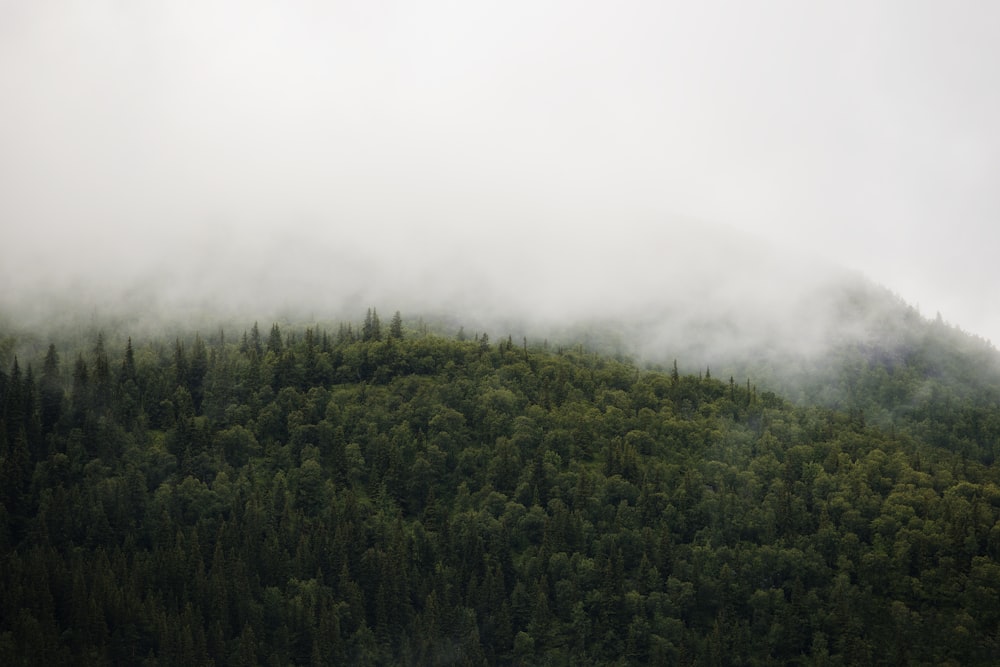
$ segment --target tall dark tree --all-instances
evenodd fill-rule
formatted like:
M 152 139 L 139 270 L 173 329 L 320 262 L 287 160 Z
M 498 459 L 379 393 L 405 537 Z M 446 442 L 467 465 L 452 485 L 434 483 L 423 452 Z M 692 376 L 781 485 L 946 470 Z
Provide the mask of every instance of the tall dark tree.
M 173 369 L 173 383 L 174 387 L 187 385 L 190 373 L 189 364 L 185 347 L 181 340 L 175 338 Z
M 134 382 L 136 379 L 136 370 L 134 352 L 131 337 L 128 337 L 125 351 L 119 376 L 119 383 L 122 384 L 130 380 Z
M 263 355 L 262 337 L 259 330 L 258 323 L 255 321 L 251 329 L 249 343 L 251 352 L 259 356 Z
M 74 363 L 71 400 L 72 408 L 72 417 L 74 425 L 81 426 L 93 407 L 92 392 L 89 369 L 84 356 L 80 353 Z
M 34 377 L 33 368 L 29 365 L 26 372 L 22 390 L 23 400 L 24 424 L 30 453 L 33 463 L 44 459 L 46 454 L 38 400 L 38 391 Z
M 26 401 L 24 384 L 18 358 L 15 356 L 6 384 L 6 389 L 0 415 L 6 423 L 8 440 L 11 442 L 20 429 L 24 428 L 26 416 Z
M 93 350 L 94 363 L 93 382 L 93 392 L 94 408 L 98 413 L 102 413 L 110 407 L 113 387 L 111 367 L 105 344 L 103 333 L 98 333 Z
M 403 339 L 403 328 L 401 314 L 397 309 L 393 315 L 390 324 L 389 333 L 389 337 L 393 339 Z
M 273 323 L 270 333 L 268 337 L 266 350 L 276 355 L 280 355 L 284 348 L 281 330 L 277 323 Z
M 376 341 L 381 340 L 381 325 L 379 317 L 375 308 L 369 308 L 366 314 L 362 329 L 362 341 Z
M 121 423 L 129 429 L 133 428 L 141 408 L 141 400 L 138 386 L 134 352 L 131 337 L 129 337 L 119 373 L 117 384 L 117 414 Z
M 304 389 L 311 385 L 320 384 L 320 376 L 318 365 L 319 344 L 317 338 L 316 332 L 311 328 L 307 328 L 305 335 L 304 346 L 304 353 L 301 364 L 302 368 L 302 379 L 304 383 L 303 387 Z
M 59 357 L 54 344 L 50 344 L 44 361 L 42 374 L 40 382 L 40 407 L 42 427 L 45 432 L 51 432 L 61 418 L 65 394 L 62 381 L 59 372 Z
M 192 397 L 196 412 L 200 413 L 204 394 L 204 380 L 208 367 L 208 356 L 206 346 L 200 335 L 196 334 L 192 347 L 191 357 L 187 371 L 186 386 Z

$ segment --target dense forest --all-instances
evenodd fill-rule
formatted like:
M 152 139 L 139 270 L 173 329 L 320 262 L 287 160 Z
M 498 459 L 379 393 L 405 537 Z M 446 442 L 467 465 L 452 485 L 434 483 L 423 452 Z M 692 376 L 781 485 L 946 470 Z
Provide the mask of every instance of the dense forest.
M 841 349 L 838 370 L 787 399 L 750 379 L 678 372 L 677 363 L 654 369 L 573 345 L 557 346 L 478 333 L 443 335 L 394 315 L 387 325 L 371 310 L 360 325 L 246 327 L 246 331 L 135 336 L 89 331 L 11 358 L 0 373 L 0 661 L 4 665 L 112 664 L 165 665 L 734 665 L 997 664 L 1000 645 L 1000 388 L 983 369 L 997 366 L 993 348 L 967 353 L 954 345 L 962 335 L 931 322 L 893 347 L 859 344 Z

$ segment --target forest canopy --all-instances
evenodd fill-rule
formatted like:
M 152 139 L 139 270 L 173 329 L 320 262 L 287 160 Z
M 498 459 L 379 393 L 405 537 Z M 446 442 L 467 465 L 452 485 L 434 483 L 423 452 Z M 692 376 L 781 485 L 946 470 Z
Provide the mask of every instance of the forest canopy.
M 0 370 L 0 656 L 2 664 L 285 665 L 297 664 L 718 665 L 992 664 L 1000 649 L 1000 481 L 1000 417 L 996 385 L 967 386 L 914 345 L 899 355 L 845 354 L 838 379 L 794 402 L 750 380 L 645 367 L 574 345 L 553 346 L 473 331 L 444 336 L 394 314 L 387 325 L 370 309 L 362 324 L 326 328 L 282 323 L 231 333 L 67 338 Z

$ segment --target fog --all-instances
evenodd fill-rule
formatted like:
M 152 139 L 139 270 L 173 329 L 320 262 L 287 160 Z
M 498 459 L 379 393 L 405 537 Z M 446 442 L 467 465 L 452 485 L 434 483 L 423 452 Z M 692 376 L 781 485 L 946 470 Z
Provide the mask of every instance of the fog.
M 71 309 L 98 313 L 136 309 L 162 317 L 221 316 L 322 318 L 361 314 L 369 304 L 386 313 L 447 315 L 483 326 L 643 321 L 647 349 L 702 330 L 699 323 L 728 319 L 741 341 L 779 336 L 806 346 L 823 336 L 832 315 L 821 307 L 829 283 L 865 274 L 919 307 L 977 335 L 1000 341 L 999 225 L 1000 119 L 1000 9 L 995 3 L 879 2 L 804 3 L 796 2 L 336 2 L 20 2 L 0 0 L 0 313 L 12 320 L 50 319 Z M 729 346 L 722 332 L 702 345 Z

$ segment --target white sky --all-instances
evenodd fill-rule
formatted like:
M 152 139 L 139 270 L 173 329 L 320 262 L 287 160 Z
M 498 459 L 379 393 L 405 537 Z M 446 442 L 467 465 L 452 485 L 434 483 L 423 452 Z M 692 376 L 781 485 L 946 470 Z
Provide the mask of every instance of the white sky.
M 142 282 L 144 275 L 193 275 L 174 289 L 236 290 L 248 274 L 284 289 L 312 289 L 318 280 L 339 294 L 361 293 L 375 265 L 381 282 L 400 292 L 416 287 L 427 303 L 474 291 L 479 281 L 510 281 L 512 304 L 531 286 L 552 298 L 583 302 L 574 285 L 592 291 L 591 305 L 643 288 L 630 250 L 651 254 L 682 290 L 684 270 L 716 251 L 697 235 L 748 235 L 802 256 L 817 255 L 861 271 L 931 314 L 1000 343 L 1000 45 L 1000 3 L 990 1 L 689 2 L 473 1 L 286 1 L 0 0 L 0 270 L 1 290 Z M 718 253 L 735 251 L 720 239 Z

